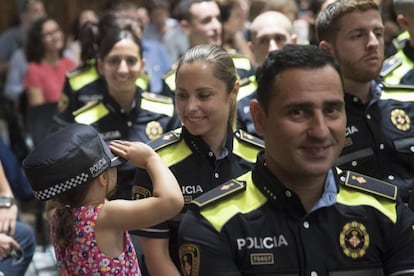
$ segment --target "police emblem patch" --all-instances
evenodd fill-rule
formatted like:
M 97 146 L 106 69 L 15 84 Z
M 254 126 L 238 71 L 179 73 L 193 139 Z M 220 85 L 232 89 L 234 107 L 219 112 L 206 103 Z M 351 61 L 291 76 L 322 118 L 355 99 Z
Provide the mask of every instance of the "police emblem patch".
M 67 109 L 69 105 L 69 100 L 67 96 L 63 92 L 58 102 L 57 107 L 57 111 L 60 113 L 64 112 Z
M 139 186 L 133 186 L 132 189 L 133 200 L 141 199 L 150 197 L 152 196 L 150 191 L 147 189 L 143 187 Z
M 149 139 L 152 140 L 156 138 L 157 138 L 163 134 L 163 130 L 161 124 L 157 121 L 150 121 L 146 126 L 146 134 Z
M 365 226 L 363 224 L 353 221 L 352 222 L 345 224 L 339 237 L 339 241 L 345 255 L 354 259 L 360 258 L 364 256 L 368 247 L 369 247 L 370 239 Z
M 194 276 L 199 275 L 199 268 L 200 258 L 199 251 L 198 247 L 195 246 L 191 244 L 184 244 L 180 246 L 179 250 L 179 254 L 180 258 L 181 268 L 184 273 L 184 276 Z
M 394 126 L 403 131 L 408 131 L 410 128 L 410 119 L 408 115 L 406 114 L 404 110 L 400 109 L 396 109 L 391 112 L 391 120 Z

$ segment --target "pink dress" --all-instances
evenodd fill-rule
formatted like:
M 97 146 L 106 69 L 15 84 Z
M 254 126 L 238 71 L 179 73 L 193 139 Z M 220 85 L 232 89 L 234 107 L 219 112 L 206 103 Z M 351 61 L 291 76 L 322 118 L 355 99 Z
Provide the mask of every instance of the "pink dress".
M 90 206 L 86 206 L 71 209 L 77 219 L 74 228 L 76 235 L 72 247 L 66 248 L 63 252 L 57 245 L 52 234 L 52 240 L 55 250 L 58 266 L 66 271 L 70 275 L 141 275 L 135 251 L 128 232 L 125 231 L 124 240 L 124 249 L 120 256 L 114 258 L 105 256 L 98 247 L 95 236 L 95 227 L 97 217 L 102 205 L 96 207 Z M 50 223 L 51 233 L 54 233 L 54 220 Z
M 33 88 L 37 88 L 42 90 L 44 98 L 46 103 L 58 102 L 62 93 L 66 73 L 72 69 L 76 66 L 75 62 L 65 57 L 64 57 L 55 65 L 46 64 L 40 63 L 36 63 L 32 62 L 28 63 L 28 67 L 24 79 L 24 89 Z

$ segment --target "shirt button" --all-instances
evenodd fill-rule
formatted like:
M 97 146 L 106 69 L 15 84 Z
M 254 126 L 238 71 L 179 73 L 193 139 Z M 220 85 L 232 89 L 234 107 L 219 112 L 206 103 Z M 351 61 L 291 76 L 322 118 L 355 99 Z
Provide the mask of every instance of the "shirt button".
M 219 174 L 217 173 L 215 173 L 214 176 L 217 180 L 219 178 Z
M 130 121 L 127 122 L 128 127 L 131 127 L 132 126 L 132 122 Z
M 211 152 L 208 153 L 209 157 L 213 157 L 214 153 L 213 155 L 213 152 L 209 151 Z
M 352 161 L 351 164 L 353 167 L 357 166 L 358 164 L 358 162 L 356 161 Z
M 314 271 L 313 271 L 309 274 L 312 276 L 318 276 L 318 273 Z
M 367 114 L 366 117 L 369 121 L 371 118 L 370 114 Z
M 410 149 L 411 152 L 414 152 L 414 146 L 411 146 Z
M 388 178 L 390 180 L 394 180 L 394 176 L 393 175 L 389 175 Z
M 353 102 L 358 102 L 358 98 L 357 97 L 353 97 L 352 101 L 353 99 Z
M 343 183 L 344 182 L 346 181 L 346 177 L 345 176 L 341 176 L 340 179 Z
M 383 145 L 385 144 L 380 144 L 379 147 L 382 151 L 383 150 L 385 146 Z
M 306 220 L 303 224 L 304 228 L 307 229 L 309 228 L 309 224 Z
M 286 190 L 285 193 L 286 197 L 290 198 L 292 194 L 291 193 L 289 190 Z

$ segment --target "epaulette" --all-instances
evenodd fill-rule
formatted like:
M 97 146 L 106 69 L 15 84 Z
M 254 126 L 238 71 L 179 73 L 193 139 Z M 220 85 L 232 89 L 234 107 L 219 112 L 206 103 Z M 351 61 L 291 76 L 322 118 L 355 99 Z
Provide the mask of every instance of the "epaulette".
M 197 205 L 201 209 L 206 207 L 212 204 L 223 200 L 224 199 L 239 193 L 246 190 L 246 184 L 244 181 L 240 181 L 233 179 L 213 189 L 194 199 L 191 203 Z
M 155 93 L 147 92 L 143 92 L 142 94 L 143 98 L 147 99 L 148 100 L 160 103 L 168 104 L 172 104 L 173 102 L 172 98 L 167 96 Z
M 405 31 L 392 40 L 392 43 L 395 48 L 395 49 L 399 50 L 403 48 L 404 48 L 406 42 L 409 38 L 409 34 L 408 31 Z
M 394 185 L 371 177 L 358 173 L 350 171 L 343 171 L 341 177 L 340 177 L 342 185 L 376 196 L 390 200 L 396 201 L 398 188 Z
M 381 77 L 385 77 L 386 76 L 402 64 L 402 59 L 394 55 L 384 61 L 380 74 Z
M 147 143 L 148 145 L 154 149 L 154 151 L 157 151 L 169 145 L 179 142 L 181 139 L 181 128 L 174 130 L 165 133 L 159 137 Z
M 240 140 L 256 146 L 262 148 L 266 147 L 265 146 L 264 141 L 261 139 L 241 129 L 239 129 L 234 132 L 234 135 Z
M 88 102 L 78 109 L 72 112 L 74 116 L 77 116 L 82 113 L 94 107 L 100 103 L 100 101 L 96 100 L 94 101 L 90 101 Z

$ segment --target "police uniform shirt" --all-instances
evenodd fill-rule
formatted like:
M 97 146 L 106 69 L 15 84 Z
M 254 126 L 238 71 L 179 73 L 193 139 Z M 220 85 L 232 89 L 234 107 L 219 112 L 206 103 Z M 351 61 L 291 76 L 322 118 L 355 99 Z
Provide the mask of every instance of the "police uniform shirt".
M 200 207 L 191 209 L 183 217 L 178 236 L 180 261 L 184 275 L 275 275 L 291 276 L 298 275 L 361 276 L 398 275 L 414 275 L 414 235 L 413 231 L 414 217 L 409 208 L 396 200 L 396 186 L 350 172 L 340 174 L 332 173 L 330 180 L 335 190 L 339 191 L 333 201 L 307 213 L 298 197 L 293 191 L 286 188 L 267 168 L 262 153 L 253 171 L 225 184 L 194 201 Z M 232 187 L 245 186 L 245 190 L 237 189 L 222 201 L 219 194 L 231 193 Z
M 124 140 L 133 141 L 147 142 L 160 136 L 164 133 L 176 128 L 180 126 L 181 124 L 176 113 L 171 99 L 163 96 L 143 92 L 139 87 L 136 87 L 136 93 L 132 110 L 128 112 L 122 109 L 118 103 L 109 95 L 104 78 L 101 78 L 89 84 L 82 89 L 82 93 L 93 93 L 93 91 L 99 91 L 103 96 L 102 100 L 91 102 L 84 106 L 74 112 L 74 122 L 91 125 L 103 136 L 105 141 L 120 139 Z M 118 168 L 118 181 L 127 191 L 119 191 L 123 197 L 130 198 L 129 193 L 129 188 L 134 177 L 135 170 L 135 166 L 127 162 L 122 165 Z
M 64 126 L 74 122 L 74 117 L 73 112 L 88 103 L 94 101 L 98 101 L 103 99 L 103 95 L 101 90 L 96 90 L 94 85 L 90 86 L 90 84 L 101 78 L 96 68 L 95 60 L 89 60 L 86 65 L 75 69 L 68 73 L 65 79 L 62 96 L 59 101 L 57 109 L 57 113 L 54 119 L 58 127 L 59 126 Z M 136 81 L 136 85 L 145 91 L 148 91 L 149 87 L 149 80 L 147 76 L 140 76 Z
M 233 134 L 229 125 L 228 134 L 224 146 L 224 153 L 221 157 L 217 158 L 207 144 L 198 136 L 192 136 L 184 126 L 180 131 L 173 131 L 164 135 L 158 139 L 151 142 L 150 143 L 173 173 L 177 179 L 184 197 L 185 203 L 186 204 L 182 212 L 186 211 L 186 206 L 195 198 L 225 182 L 242 174 L 251 169 L 256 159 L 256 155 L 263 146 L 263 141 L 248 134 L 242 131 L 237 131 Z M 180 216 L 159 225 L 142 230 L 132 232 L 137 235 L 153 238 L 170 238 L 170 255 L 177 265 L 177 254 L 176 237 Z M 152 184 L 148 175 L 145 170 L 138 169 L 135 179 L 136 186 L 132 187 L 133 197 L 137 199 L 148 197 L 152 195 Z
M 414 118 L 414 104 L 407 102 L 402 102 L 394 100 L 380 100 L 375 85 L 372 90 L 372 100 L 367 104 L 362 104 L 358 98 L 349 94 L 345 93 L 345 104 L 347 119 L 347 123 L 345 144 L 341 154 L 336 162 L 336 166 L 346 170 L 350 170 L 365 174 L 396 185 L 400 188 L 400 193 L 404 202 L 408 202 L 409 196 L 413 187 L 414 175 L 414 130 L 413 126 Z
M 237 128 L 244 130 L 249 133 L 253 135 L 258 136 L 256 132 L 252 117 L 250 111 L 250 104 L 251 100 L 256 99 L 257 95 L 256 91 L 257 89 L 257 84 L 255 76 L 252 76 L 246 79 L 240 80 L 240 86 L 239 91 L 237 97 Z
M 384 62 L 380 75 L 382 79 L 383 92 L 381 96 L 382 99 L 394 99 L 402 101 L 409 101 L 414 102 L 414 49 L 411 45 L 408 39 L 405 39 L 401 42 L 402 46 L 398 50 L 396 54 L 388 58 Z

